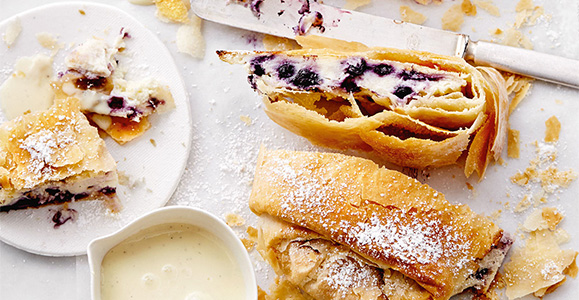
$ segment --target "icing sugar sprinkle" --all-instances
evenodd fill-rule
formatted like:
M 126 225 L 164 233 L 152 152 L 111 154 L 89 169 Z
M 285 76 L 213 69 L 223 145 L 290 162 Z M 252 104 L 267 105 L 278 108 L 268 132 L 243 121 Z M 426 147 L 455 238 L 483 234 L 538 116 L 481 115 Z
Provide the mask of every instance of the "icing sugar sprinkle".
M 349 198 L 361 197 L 357 181 L 346 172 L 341 172 L 341 164 L 329 164 L 321 166 L 318 160 L 314 159 L 308 164 L 294 168 L 288 159 L 276 159 L 270 180 L 274 184 L 287 187 L 279 197 L 284 200 L 281 205 L 281 213 L 283 217 L 303 226 L 310 222 L 321 224 L 331 235 L 345 236 L 346 242 L 356 244 L 373 256 L 395 257 L 405 264 L 421 264 L 442 263 L 452 267 L 460 268 L 472 258 L 468 255 L 471 242 L 456 229 L 454 224 L 443 222 L 438 216 L 441 212 L 431 211 L 420 217 L 416 216 L 416 212 L 407 212 L 395 209 L 386 218 L 374 212 L 367 217 L 365 212 L 356 210 L 352 211 L 349 220 L 334 221 L 328 216 L 345 213 L 327 201 L 332 198 L 344 198 L 339 201 L 349 201 Z M 320 166 L 327 170 L 328 178 L 323 178 L 315 172 Z M 341 174 L 338 180 L 330 174 Z M 337 185 L 342 185 L 342 189 L 333 189 Z
M 389 254 L 397 257 L 407 263 L 416 263 L 427 264 L 436 261 L 441 258 L 443 251 L 442 241 L 436 238 L 436 233 L 434 229 L 440 225 L 440 221 L 431 219 L 430 224 L 424 224 L 417 222 L 413 222 L 410 224 L 400 224 L 400 219 L 393 220 L 389 219 L 380 220 L 377 216 L 373 215 L 367 224 L 360 222 L 351 228 L 351 233 L 361 245 L 368 245 L 376 250 L 383 249 Z
M 28 166 L 28 172 L 35 175 L 26 179 L 25 187 L 29 188 L 33 186 L 35 181 L 43 178 L 48 177 L 52 174 L 52 169 L 49 167 L 56 162 L 54 156 L 59 152 L 58 149 L 66 147 L 65 145 L 72 143 L 74 140 L 63 132 L 56 133 L 46 129 L 30 135 L 21 141 L 19 148 L 27 151 L 30 155 L 30 162 Z

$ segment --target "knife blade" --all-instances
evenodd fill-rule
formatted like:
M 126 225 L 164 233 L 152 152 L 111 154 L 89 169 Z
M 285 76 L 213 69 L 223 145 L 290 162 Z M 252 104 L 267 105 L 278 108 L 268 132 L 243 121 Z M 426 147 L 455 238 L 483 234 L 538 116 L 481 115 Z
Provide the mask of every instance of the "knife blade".
M 244 29 L 294 39 L 297 35 L 314 34 L 349 41 L 359 42 L 370 47 L 389 47 L 430 52 L 444 55 L 461 57 L 474 62 L 476 65 L 489 66 L 502 70 L 572 87 L 579 88 L 579 61 L 519 48 L 506 46 L 483 41 L 472 41 L 468 35 L 423 26 L 354 11 L 337 8 L 319 3 L 313 0 L 191 0 L 191 9 L 199 18 Z

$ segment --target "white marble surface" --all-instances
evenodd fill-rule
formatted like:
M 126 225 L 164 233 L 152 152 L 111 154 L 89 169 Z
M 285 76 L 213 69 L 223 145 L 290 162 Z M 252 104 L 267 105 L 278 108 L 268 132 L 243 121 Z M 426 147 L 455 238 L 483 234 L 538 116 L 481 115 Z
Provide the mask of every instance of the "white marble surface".
M 207 40 L 206 55 L 203 60 L 197 60 L 176 52 L 175 36 L 178 26 L 160 22 L 154 16 L 155 7 L 133 5 L 124 0 L 102 0 L 131 14 L 140 20 L 166 44 L 181 70 L 192 106 L 194 139 L 187 169 L 169 205 L 188 205 L 207 209 L 220 216 L 230 212 L 240 213 L 250 226 L 256 220 L 246 207 L 257 152 L 261 143 L 273 148 L 298 149 L 316 149 L 303 139 L 292 134 L 276 125 L 266 117 L 260 106 L 260 99 L 247 85 L 244 72 L 240 66 L 230 66 L 219 61 L 213 51 L 219 49 L 248 49 L 261 48 L 261 35 L 206 22 L 204 26 L 204 33 Z M 544 121 L 555 114 L 562 122 L 561 140 L 558 144 L 558 167 L 562 170 L 572 169 L 579 171 L 579 142 L 576 130 L 579 126 L 579 91 L 544 83 L 536 82 L 529 95 L 511 117 L 511 127 L 521 131 L 522 151 L 520 159 L 505 159 L 505 164 L 490 166 L 486 178 L 480 182 L 476 178 L 464 179 L 460 168 L 456 166 L 428 171 L 430 178 L 420 178 L 447 195 L 449 201 L 469 204 L 475 211 L 489 215 L 500 209 L 504 210 L 496 222 L 509 231 L 518 234 L 517 227 L 531 210 L 518 214 L 505 209 L 504 203 L 517 203 L 527 190 L 510 183 L 509 177 L 528 166 L 530 160 L 535 157 L 533 142 L 542 140 L 544 135 Z M 70 257 L 46 257 L 30 254 L 0 242 L 0 299 L 89 299 L 89 273 L 86 256 Z M 523 29 L 538 50 L 579 60 L 579 4 L 572 0 L 551 1 L 535 0 L 536 4 L 544 6 L 551 19 Z M 500 1 L 495 2 L 501 9 L 501 17 L 494 17 L 479 9 L 477 17 L 467 17 L 462 31 L 477 39 L 491 39 L 490 30 L 498 27 L 506 30 L 514 21 L 516 1 Z M 561 226 L 571 234 L 571 241 L 563 247 L 579 250 L 579 207 L 576 203 L 579 192 L 579 184 L 575 181 L 571 186 L 548 198 L 546 206 L 556 206 L 567 215 Z M 408 0 L 374 0 L 375 4 L 360 10 L 395 18 L 399 17 L 398 7 L 404 3 L 429 16 L 426 26 L 440 27 L 440 18 L 443 12 L 458 1 L 446 1 L 440 6 L 421 7 Z M 55 0 L 0 0 L 0 21 L 34 7 Z M 571 279 L 546 299 L 574 299 L 579 289 L 579 281 Z M 267 288 L 271 278 L 266 265 L 253 253 L 257 274 L 263 287 Z M 252 124 L 247 126 L 239 116 L 250 116 Z M 475 188 L 467 189 L 466 181 Z M 341 4 L 345 1 L 324 1 Z

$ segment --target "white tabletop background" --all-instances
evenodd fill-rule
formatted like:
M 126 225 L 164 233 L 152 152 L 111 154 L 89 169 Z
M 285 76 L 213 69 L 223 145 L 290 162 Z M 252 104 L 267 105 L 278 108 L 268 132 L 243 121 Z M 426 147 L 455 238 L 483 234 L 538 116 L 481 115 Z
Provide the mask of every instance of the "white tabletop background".
M 175 38 L 178 25 L 163 23 L 154 17 L 155 6 L 136 6 L 125 0 L 101 0 L 100 2 L 113 5 L 129 13 L 141 21 L 165 43 L 181 70 L 192 107 L 193 129 L 193 144 L 187 168 L 178 188 L 168 205 L 186 205 L 207 209 L 221 217 L 230 212 L 241 214 L 250 226 L 256 221 L 245 204 L 249 196 L 255 161 L 260 144 L 279 149 L 321 150 L 273 123 L 262 111 L 259 98 L 246 83 L 246 75 L 241 67 L 228 65 L 219 61 L 214 51 L 220 49 L 262 49 L 261 35 L 216 24 L 205 22 L 203 31 L 207 43 L 205 59 L 199 60 L 177 52 Z M 509 177 L 524 169 L 535 156 L 533 142 L 544 138 L 544 121 L 553 115 L 558 117 L 562 124 L 561 138 L 558 144 L 558 167 L 562 170 L 574 169 L 579 172 L 579 138 L 576 130 L 579 126 L 579 91 L 536 81 L 529 95 L 511 117 L 511 127 L 521 131 L 521 159 L 508 159 L 504 153 L 505 164 L 490 166 L 483 181 L 479 182 L 476 177 L 465 179 L 459 166 L 428 170 L 430 177 L 421 179 L 445 194 L 451 202 L 468 204 L 477 212 L 490 215 L 499 209 L 503 211 L 497 221 L 505 230 L 516 233 L 518 226 L 532 209 L 522 213 L 514 213 L 503 205 L 507 202 L 517 203 L 526 190 L 511 183 Z M 47 257 L 30 254 L 0 242 L 0 299 L 90 299 L 90 276 L 86 256 L 68 257 Z M 551 20 L 542 19 L 537 25 L 523 29 L 538 51 L 579 59 L 579 2 L 572 0 L 549 1 L 536 0 L 535 5 L 543 5 Z M 467 17 L 461 30 L 475 39 L 491 39 L 490 31 L 495 28 L 508 29 L 514 22 L 516 1 L 498 1 L 494 3 L 500 7 L 501 17 L 494 17 L 480 9 L 476 17 Z M 556 206 L 568 216 L 560 225 L 571 234 L 571 241 L 562 247 L 579 250 L 579 184 L 575 181 L 570 187 L 550 196 L 545 206 Z M 374 4 L 359 10 L 393 18 L 399 18 L 398 6 L 406 4 L 430 17 L 424 25 L 440 28 L 442 13 L 458 1 L 446 1 L 442 5 L 425 7 L 417 5 L 409 0 L 373 0 Z M 0 21 L 24 11 L 57 0 L 0 0 Z M 579 291 L 579 282 L 573 278 L 546 299 L 574 299 Z M 273 277 L 269 270 L 256 253 L 252 253 L 259 281 L 266 290 Z M 248 126 L 241 120 L 240 116 L 249 116 L 253 123 Z M 341 5 L 345 1 L 327 0 L 324 3 Z M 467 189 L 467 181 L 475 189 Z M 240 235 L 244 228 L 237 228 Z M 522 245 L 520 240 L 514 247 Z

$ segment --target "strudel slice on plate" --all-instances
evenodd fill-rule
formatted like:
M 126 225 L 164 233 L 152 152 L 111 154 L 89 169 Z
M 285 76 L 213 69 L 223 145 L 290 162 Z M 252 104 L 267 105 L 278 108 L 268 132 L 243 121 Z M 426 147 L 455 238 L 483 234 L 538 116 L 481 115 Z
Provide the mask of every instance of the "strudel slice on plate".
M 306 152 L 270 151 L 262 149 L 258 161 L 249 208 L 263 219 L 258 240 L 260 254 L 270 263 L 283 282 L 288 282 L 312 299 L 446 299 L 467 289 L 485 294 L 512 243 L 512 239 L 488 219 L 475 213 L 465 205 L 452 205 L 438 192 L 401 173 L 383 168 L 368 160 L 339 154 Z
M 118 178 L 115 161 L 109 153 L 103 140 L 99 137 L 97 129 L 90 125 L 85 115 L 81 112 L 78 100 L 74 98 L 58 99 L 48 111 L 28 114 L 2 124 L 0 130 L 0 211 L 5 211 L 82 200 L 100 199 L 106 201 L 110 209 L 114 211 L 119 208 L 116 193 Z
M 81 107 L 91 121 L 108 134 L 116 141 L 120 143 L 125 143 L 143 134 L 150 126 L 147 117 L 156 112 L 160 113 L 174 108 L 174 101 L 168 86 L 162 84 L 156 79 L 149 77 L 137 80 L 129 80 L 125 78 L 125 72 L 118 68 L 118 61 L 117 54 L 125 49 L 124 39 L 130 36 L 123 30 L 113 45 L 109 45 L 106 41 L 93 38 L 76 47 L 65 59 L 67 70 L 56 83 L 57 97 L 64 97 L 73 96 L 80 99 Z
M 475 171 L 482 176 L 490 158 L 498 158 L 503 146 L 508 101 L 504 80 L 496 70 L 488 68 L 475 68 L 461 59 L 422 52 L 384 48 L 367 48 L 362 45 L 309 37 L 299 37 L 304 49 L 287 51 L 217 51 L 220 58 L 226 62 L 244 64 L 249 72 L 248 81 L 254 89 L 264 96 L 265 111 L 272 120 L 291 131 L 307 138 L 315 144 L 333 148 L 372 151 L 394 163 L 404 166 L 420 168 L 453 164 L 466 151 L 468 156 L 465 172 L 468 176 Z

